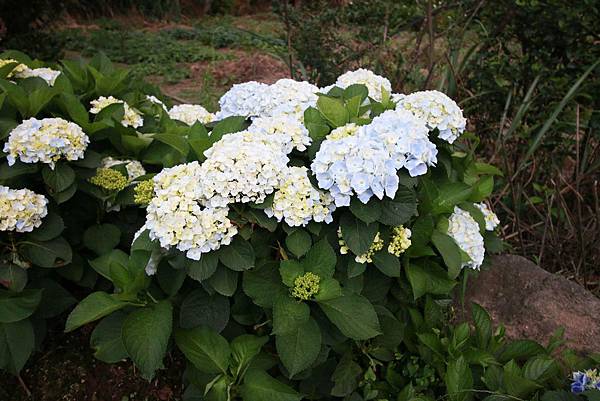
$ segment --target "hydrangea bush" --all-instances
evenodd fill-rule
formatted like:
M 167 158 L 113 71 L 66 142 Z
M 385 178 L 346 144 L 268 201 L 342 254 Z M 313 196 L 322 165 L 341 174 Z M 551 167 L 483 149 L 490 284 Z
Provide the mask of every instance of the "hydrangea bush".
M 538 399 L 546 388 L 568 387 L 568 375 L 550 354 L 562 343 L 558 335 L 546 348 L 530 340 L 512 343 L 505 340 L 501 326 L 494 333 L 488 313 L 473 304 L 474 325 L 450 325 L 452 299 L 502 246 L 496 232 L 500 223 L 486 200 L 492 192 L 497 168 L 476 159 L 477 136 L 466 131 L 466 120 L 457 104 L 442 93 L 432 91 L 393 95 L 388 80 L 364 69 L 346 73 L 327 89 L 283 78 L 272 85 L 254 82 L 235 85 L 220 99 L 220 110 L 213 114 L 198 105 L 170 105 L 155 88 L 131 80 L 101 55 L 87 64 L 64 60 L 50 82 L 39 74 L 21 75 L 26 69 L 47 68 L 22 54 L 10 52 L 0 56 L 0 137 L 4 142 L 0 178 L 0 237 L 2 241 L 0 312 L 0 367 L 17 375 L 44 335 L 44 327 L 67 311 L 66 332 L 95 322 L 90 342 L 97 358 L 109 364 L 130 358 L 145 378 L 151 379 L 162 366 L 166 353 L 181 352 L 187 363 L 183 376 L 188 400 L 294 401 L 303 399 L 386 400 L 434 399 L 446 395 L 453 401 L 466 401 L 491 395 Z M 585 369 L 590 360 L 578 360 L 576 369 Z

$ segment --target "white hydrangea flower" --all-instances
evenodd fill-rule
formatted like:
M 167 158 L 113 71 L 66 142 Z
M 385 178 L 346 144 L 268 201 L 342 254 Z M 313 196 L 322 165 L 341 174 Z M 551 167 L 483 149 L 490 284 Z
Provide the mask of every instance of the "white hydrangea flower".
M 395 162 L 390 158 L 388 150 L 379 138 L 367 134 L 362 126 L 356 135 L 336 140 L 324 140 L 311 165 L 311 169 L 317 178 L 319 187 L 329 191 L 333 197 L 337 207 L 348 206 L 352 195 L 356 194 L 361 201 L 366 204 L 373 194 L 380 199 L 385 195 L 393 199 L 398 188 L 399 181 L 396 171 Z
M 141 114 L 135 109 L 131 107 L 125 102 L 112 96 L 106 97 L 102 96 L 97 99 L 92 101 L 91 102 L 91 106 L 90 113 L 94 114 L 98 114 L 103 109 L 108 106 L 113 104 L 120 103 L 124 105 L 124 115 L 121 124 L 126 127 L 129 126 L 136 128 L 143 126 L 143 118 Z
M 280 143 L 286 153 L 290 153 L 294 147 L 299 151 L 305 151 L 311 143 L 311 139 L 308 131 L 301 122 L 294 118 L 284 114 L 273 117 L 260 117 L 253 119 L 252 124 L 248 127 L 247 131 L 255 133 L 262 133 L 270 135 L 273 140 Z
M 403 253 L 410 247 L 412 243 L 410 239 L 412 234 L 411 230 L 401 225 L 392 229 L 392 234 L 388 248 L 388 253 L 392 254 L 397 257 L 398 257 Z
M 318 99 L 317 92 L 319 92 L 319 88 L 305 81 L 296 81 L 292 79 L 281 79 L 269 87 L 273 98 L 274 106 L 268 115 L 275 116 L 283 114 L 294 118 L 303 122 L 304 111 L 309 107 L 315 107 Z
M 153 95 L 146 95 L 146 99 L 152 103 L 161 106 L 167 113 L 168 111 L 168 109 L 164 103 L 159 99 Z
M 283 220 L 290 226 L 304 226 L 312 220 L 319 222 L 329 223 L 333 221 L 332 213 L 336 208 L 330 195 L 314 188 L 309 180 L 306 167 L 290 167 L 281 185 L 277 190 L 274 195 L 272 207 L 265 209 L 265 213 L 270 217 L 275 216 L 279 222 Z
M 467 254 L 470 258 L 470 262 L 463 262 L 462 267 L 467 267 L 478 270 L 483 263 L 485 250 L 484 245 L 484 239 L 480 233 L 478 224 L 468 212 L 455 206 L 454 213 L 449 217 L 448 235 L 453 238 L 461 250 Z
M 369 70 L 361 68 L 354 71 L 349 71 L 338 77 L 335 85 L 341 88 L 346 88 L 351 85 L 356 84 L 360 84 L 364 85 L 368 88 L 369 96 L 377 101 L 382 101 L 382 88 L 389 93 L 391 93 L 391 82 L 386 78 L 375 74 Z
M 427 171 L 428 166 L 434 166 L 437 161 L 437 149 L 433 143 L 428 139 L 428 130 L 423 121 L 415 117 L 409 112 L 402 110 L 389 110 L 374 118 L 369 125 L 364 126 L 364 130 L 370 135 L 379 139 L 385 146 L 394 162 L 396 169 L 406 168 L 412 177 L 425 174 Z
M 407 96 L 405 94 L 393 93 L 391 95 L 391 99 L 394 103 L 398 103 L 399 102 Z
M 221 245 L 228 245 L 238 230 L 227 217 L 229 211 L 227 207 L 212 208 L 202 205 L 202 193 L 200 183 L 203 178 L 200 166 L 197 162 L 193 162 L 165 169 L 154 177 L 155 195 L 147 208 L 146 227 L 152 240 L 158 240 L 162 248 L 168 249 L 173 246 L 185 253 L 188 258 L 199 261 L 201 254 L 219 249 Z
M 326 136 L 326 140 L 337 140 L 351 136 L 355 135 L 359 130 L 360 126 L 354 123 L 349 123 L 345 125 L 334 129 Z
M 62 158 L 69 160 L 76 160 L 84 157 L 84 153 L 89 143 L 89 138 L 78 125 L 60 118 L 47 118 L 39 120 L 34 117 L 24 121 L 10 132 L 8 140 L 5 144 L 3 151 L 7 154 L 8 164 L 12 166 L 17 158 L 24 163 L 32 163 L 41 162 L 47 164 L 53 169 L 56 161 Z
M 321 88 L 319 88 L 319 93 L 328 94 L 330 90 L 334 88 L 336 85 L 335 83 Z
M 401 99 L 397 105 L 397 109 L 404 109 L 409 111 L 419 118 L 425 121 L 430 130 L 439 129 L 439 137 L 449 143 L 453 143 L 464 131 L 466 127 L 466 120 L 459 106 L 445 94 L 434 90 L 429 91 L 421 91 L 410 94 Z
M 227 134 L 204 153 L 207 159 L 202 165 L 202 179 L 203 195 L 207 202 L 214 207 L 222 206 L 236 202 L 253 202 L 260 203 L 264 201 L 265 197 L 279 187 L 289 160 L 280 144 L 272 139 L 272 135 L 254 132 L 242 131 L 237 133 Z
M 497 216 L 490 208 L 486 203 L 482 202 L 474 205 L 482 212 L 485 222 L 485 227 L 487 231 L 494 231 L 496 227 L 500 224 L 500 222 Z
M 103 168 L 110 168 L 115 166 L 124 164 L 128 175 L 128 180 L 132 181 L 136 178 L 147 174 L 143 166 L 140 161 L 134 160 L 128 160 L 130 159 L 123 160 L 115 159 L 111 157 L 106 157 L 102 159 L 101 166 Z
M 47 207 L 48 201 L 44 196 L 27 189 L 18 189 L 20 190 L 11 189 L 5 186 L 0 186 L 0 231 L 30 232 L 42 224 L 42 220 L 47 214 Z
M 0 59 L 0 68 L 11 63 L 18 63 L 12 70 L 12 71 L 8 73 L 7 78 L 10 78 L 20 73 L 30 68 L 26 65 L 18 62 L 17 60 L 13 59 Z
M 381 237 L 380 232 L 377 232 L 368 250 L 363 254 L 355 256 L 355 261 L 362 264 L 369 263 L 373 263 L 373 257 L 375 253 L 381 250 L 384 246 L 384 242 Z M 338 243 L 340 247 L 340 254 L 345 255 L 351 252 L 344 239 L 343 238 L 341 227 L 338 227 L 337 233 L 338 237 Z
M 275 104 L 271 91 L 270 86 L 266 84 L 253 81 L 233 85 L 231 89 L 224 94 L 219 100 L 220 110 L 215 117 L 219 120 L 232 116 L 252 117 L 269 115 Z
M 208 112 L 205 108 L 200 105 L 188 104 L 180 104 L 172 107 L 168 112 L 170 118 L 184 122 L 188 125 L 192 125 L 197 122 L 200 122 L 202 124 L 206 124 L 214 121 L 216 117 L 213 113 Z
M 46 81 L 49 86 L 53 86 L 57 78 L 62 72 L 48 68 L 38 68 L 34 69 L 26 68 L 26 69 L 14 73 L 14 76 L 21 79 L 33 77 L 38 77 Z

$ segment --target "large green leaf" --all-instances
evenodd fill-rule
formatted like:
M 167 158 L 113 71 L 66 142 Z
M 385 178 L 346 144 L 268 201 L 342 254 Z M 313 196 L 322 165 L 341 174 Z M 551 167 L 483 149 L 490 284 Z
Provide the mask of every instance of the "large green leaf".
M 278 355 L 291 378 L 298 373 L 310 367 L 317 358 L 321 349 L 321 332 L 319 326 L 314 319 L 310 318 L 307 321 L 295 328 L 296 329 L 285 334 L 278 334 L 276 337 L 276 344 Z
M 35 265 L 41 267 L 50 268 L 62 266 L 71 263 L 72 259 L 72 250 L 70 244 L 62 237 L 58 237 L 48 241 L 34 241 L 36 240 L 22 242 L 23 246 L 22 249 L 25 256 Z
M 170 302 L 165 300 L 152 305 L 141 308 L 134 311 L 123 321 L 122 334 L 123 343 L 129 356 L 135 364 L 140 370 L 143 377 L 149 380 L 154 376 L 156 370 L 163 366 L 162 362 L 167 350 L 167 345 L 171 334 L 172 326 L 172 306 Z
M 254 250 L 251 244 L 240 236 L 236 236 L 232 241 L 231 244 L 223 247 L 219 250 L 219 260 L 226 266 L 235 271 L 242 271 L 247 270 L 253 267 L 255 263 L 255 255 Z
M 118 227 L 112 224 L 105 224 L 107 223 L 90 226 L 84 233 L 83 238 L 83 243 L 88 249 L 93 250 L 96 254 L 101 255 L 105 254 L 109 252 L 118 245 L 121 236 L 121 232 Z
M 211 329 L 206 327 L 199 327 L 192 329 L 180 329 L 175 332 L 175 340 L 179 348 L 190 362 L 199 370 L 206 373 L 226 373 L 229 366 L 230 348 L 226 339 Z
M 14 375 L 18 375 L 20 371 L 33 351 L 34 347 L 34 332 L 33 327 L 29 319 L 19 321 L 10 323 L 0 323 L 0 368 L 8 371 Z
M 335 385 L 334 386 L 331 391 L 331 395 L 338 397 L 344 397 L 350 395 L 358 386 L 359 375 L 362 371 L 362 369 L 347 353 L 339 362 L 331 378 Z
M 351 294 L 340 297 L 323 301 L 318 301 L 320 306 L 327 316 L 340 330 L 345 335 L 350 338 L 357 340 L 365 340 L 381 334 L 377 315 L 371 303 L 365 298 L 356 294 Z
M 471 371 L 465 359 L 461 356 L 460 358 L 449 362 L 445 379 L 447 392 L 450 400 L 457 401 L 466 401 L 472 399 L 473 395 L 472 388 L 473 390 L 473 379 Z
M 90 340 L 90 345 L 94 350 L 94 356 L 101 361 L 108 363 L 116 363 L 126 358 L 127 354 L 122 337 L 122 329 L 123 323 L 128 314 L 118 311 L 106 317 L 97 325 L 92 333 Z
M 339 99 L 327 96 L 321 95 L 317 101 L 317 106 L 319 110 L 325 119 L 334 127 L 339 127 L 345 125 L 349 120 L 349 115 L 348 111 L 344 106 L 343 102 Z
M 25 319 L 33 314 L 40 302 L 42 295 L 42 290 L 38 289 L 28 289 L 18 293 L 11 293 L 10 291 L 0 290 L 0 323 L 11 323 Z
M 431 239 L 433 244 L 440 253 L 448 269 L 448 274 L 451 279 L 455 279 L 460 273 L 462 266 L 462 260 L 461 251 L 454 239 L 447 235 L 436 230 L 435 230 L 432 235 Z
M 243 401 L 300 401 L 303 397 L 293 389 L 268 375 L 266 372 L 255 369 L 249 369 L 245 376 L 244 382 L 240 389 Z
M 288 249 L 298 258 L 306 254 L 310 248 L 312 244 L 311 236 L 306 230 L 302 229 L 296 229 L 286 237 L 285 242 Z
M 235 338 L 230 344 L 232 365 L 237 378 L 243 372 L 247 369 L 251 362 L 260 352 L 265 343 L 269 340 L 267 336 L 260 337 L 248 334 L 244 334 Z
M 310 314 L 310 309 L 306 303 L 300 302 L 294 299 L 288 294 L 284 293 L 278 297 L 273 306 L 273 334 L 289 334 L 297 331 L 299 327 L 308 321 Z
M 353 214 L 345 213 L 340 220 L 340 227 L 342 231 L 342 236 L 348 247 L 356 255 L 362 255 L 368 251 L 378 231 L 378 223 L 367 224 L 352 215 Z
M 411 264 L 406 267 L 406 272 L 413 291 L 414 298 L 416 299 L 427 293 L 439 295 L 444 295 L 449 294 L 452 289 L 457 283 L 456 281 L 452 280 L 447 277 L 447 272 L 434 264 L 421 265 Z
M 226 268 L 222 265 L 217 268 L 215 273 L 207 280 L 204 282 L 209 284 L 211 288 L 220 294 L 228 297 L 233 295 L 237 289 L 239 273 Z
M 387 252 L 387 248 L 379 252 L 378 252 L 373 255 L 373 262 L 380 271 L 387 276 L 392 277 L 400 277 L 401 273 L 401 266 L 399 258 Z
M 274 302 L 278 294 L 285 291 L 281 283 L 281 279 L 276 264 L 272 263 L 266 263 L 243 273 L 243 287 L 244 293 L 250 297 L 256 305 L 266 308 L 272 308 Z
M 393 199 L 385 198 L 381 203 L 381 214 L 378 220 L 382 223 L 391 226 L 397 226 L 406 223 L 409 219 L 417 213 L 417 200 L 414 191 L 400 184 Z
M 545 354 L 545 349 L 538 343 L 532 340 L 515 340 L 504 347 L 497 356 L 498 362 L 505 363 L 511 360 L 524 360 L 540 354 Z
M 42 177 L 47 186 L 54 192 L 60 192 L 66 190 L 75 180 L 75 172 L 68 164 L 59 162 L 55 165 L 54 169 L 49 168 L 51 167 L 45 166 L 42 170 Z
M 230 311 L 229 299 L 219 294 L 210 295 L 200 289 L 196 289 L 188 294 L 181 304 L 180 311 L 180 326 L 187 329 L 202 326 L 206 326 L 218 332 L 222 331 L 229 321 Z
M 312 246 L 301 263 L 305 272 L 312 272 L 319 276 L 322 279 L 331 278 L 334 274 L 336 262 L 336 256 L 334 250 L 326 240 L 321 240 Z
M 216 272 L 219 260 L 217 252 L 210 252 L 202 255 L 199 261 L 193 261 L 188 265 L 187 270 L 188 275 L 193 279 L 199 282 L 201 282 L 208 279 Z
M 67 332 L 74 330 L 83 325 L 101 318 L 128 305 L 127 302 L 119 300 L 115 294 L 109 294 L 99 291 L 89 295 L 80 302 L 69 315 L 67 319 L 65 330 Z

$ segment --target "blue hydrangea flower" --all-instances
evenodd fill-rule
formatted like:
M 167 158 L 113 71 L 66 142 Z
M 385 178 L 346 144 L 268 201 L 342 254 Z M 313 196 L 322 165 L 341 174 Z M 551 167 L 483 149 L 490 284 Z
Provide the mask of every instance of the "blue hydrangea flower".
M 596 369 L 588 369 L 588 370 L 573 372 L 572 376 L 571 391 L 574 393 L 581 393 L 587 390 L 600 390 L 600 372 Z

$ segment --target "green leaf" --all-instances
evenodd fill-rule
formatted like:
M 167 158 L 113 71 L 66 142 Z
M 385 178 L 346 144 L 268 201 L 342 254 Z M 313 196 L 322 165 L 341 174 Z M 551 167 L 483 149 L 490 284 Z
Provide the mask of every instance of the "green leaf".
M 356 294 L 352 294 L 324 301 L 319 301 L 320 306 L 327 316 L 340 330 L 347 337 L 357 340 L 365 340 L 381 334 L 377 315 L 371 303 L 365 298 Z
M 12 291 L 19 292 L 23 291 L 27 283 L 28 279 L 27 271 L 23 268 L 14 264 L 0 264 L 0 282 L 8 289 Z
M 72 251 L 68 242 L 63 237 L 58 237 L 48 241 L 41 242 L 39 241 L 29 241 L 25 242 L 22 248 L 23 254 L 35 265 L 42 267 L 51 268 L 65 265 L 70 263 L 72 259 Z
M 497 356 L 498 361 L 501 363 L 505 363 L 511 360 L 525 360 L 537 355 L 543 355 L 546 353 L 544 348 L 538 343 L 532 340 L 515 340 L 504 347 Z
M 475 326 L 477 342 L 480 348 L 487 349 L 487 347 L 492 335 L 492 321 L 487 311 L 482 307 L 475 303 L 471 303 L 473 320 Z
M 308 321 L 310 314 L 310 309 L 306 303 L 300 302 L 294 299 L 287 294 L 280 294 L 277 298 L 273 306 L 273 334 L 281 335 L 296 332 L 300 326 L 304 324 Z
M 43 220 L 42 225 L 29 234 L 28 233 L 28 237 L 38 241 L 48 241 L 53 239 L 57 237 L 61 234 L 64 229 L 64 223 L 62 217 L 58 214 L 53 212 L 49 212 L 47 216 Z
M 441 255 L 448 269 L 448 274 L 449 278 L 454 279 L 459 275 L 462 268 L 462 258 L 461 251 L 454 239 L 447 235 L 436 230 L 434 231 L 431 238 L 432 242 Z
M 165 300 L 158 303 L 135 310 L 123 321 L 122 334 L 123 342 L 126 350 L 131 359 L 140 370 L 143 377 L 149 380 L 154 376 L 156 370 L 163 367 L 162 361 L 167 351 L 167 345 L 171 334 L 172 326 L 172 304 Z
M 230 343 L 231 353 L 231 357 L 236 377 L 239 377 L 239 374 L 247 369 L 251 362 L 260 352 L 262 347 L 268 342 L 269 338 L 266 336 L 259 337 L 253 335 L 245 334 L 237 337 Z
M 285 334 L 278 334 L 276 337 L 276 346 L 279 357 L 291 377 L 304 370 L 310 367 L 317 358 L 321 349 L 321 334 L 319 326 L 314 319 L 310 318 L 294 330 Z
M 199 370 L 205 373 L 222 373 L 226 374 L 229 366 L 230 348 L 226 339 L 211 329 L 204 327 L 198 327 L 190 330 L 180 329 L 175 332 L 175 340 L 179 348 L 190 362 Z
M 312 244 L 311 236 L 306 230 L 302 229 L 296 229 L 291 233 L 287 236 L 285 242 L 288 249 L 298 258 L 306 254 L 310 248 Z
M 220 294 L 228 297 L 233 295 L 237 289 L 238 279 L 238 273 L 234 271 L 228 269 L 221 265 L 212 276 L 206 281 L 214 290 Z
M 331 395 L 338 397 L 344 397 L 350 395 L 358 386 L 359 375 L 362 373 L 362 369 L 349 355 L 351 354 L 346 354 L 340 361 L 332 375 L 331 379 L 335 384 L 331 391 Z
M 55 192 L 60 192 L 65 190 L 72 185 L 75 180 L 75 172 L 68 164 L 58 162 L 52 170 L 49 166 L 44 166 L 42 169 L 42 177 L 45 184 Z
M 336 256 L 334 250 L 327 241 L 328 240 L 323 239 L 312 246 L 301 263 L 305 272 L 311 272 L 319 276 L 322 280 L 333 276 L 335 270 L 336 260 Z
M 244 272 L 243 277 L 243 292 L 250 297 L 256 305 L 266 308 L 272 308 L 277 295 L 285 289 L 281 284 L 281 280 L 279 272 L 275 263 L 265 263 L 249 271 Z
M 385 225 L 394 226 L 401 225 L 409 221 L 412 216 L 416 215 L 417 211 L 417 200 L 414 191 L 400 184 L 393 200 L 386 198 L 381 202 L 382 213 L 378 220 Z
M 95 259 L 89 261 L 90 266 L 98 273 L 107 279 L 113 281 L 113 279 L 111 276 L 111 264 L 117 263 L 125 267 L 128 263 L 129 255 L 122 251 L 118 249 L 113 249 L 111 252 L 103 254 L 103 255 Z
M 38 289 L 28 289 L 18 293 L 12 293 L 9 291 L 0 289 L 0 323 L 10 323 L 22 320 L 32 315 L 40 303 L 42 295 L 42 290 Z
M 346 213 L 342 217 L 340 221 L 340 226 L 343 238 L 350 250 L 356 255 L 362 255 L 368 251 L 378 231 L 378 224 L 370 224 L 368 225 L 350 214 Z
M 30 102 L 29 113 L 32 117 L 36 115 L 58 94 L 53 88 L 45 87 L 41 87 L 33 91 L 28 94 L 29 104 Z
M 4 369 L 14 375 L 18 375 L 21 370 L 32 353 L 34 348 L 34 332 L 33 327 L 29 319 L 8 323 L 0 323 L 0 369 Z
M 180 327 L 187 329 L 202 326 L 206 326 L 217 332 L 221 332 L 225 327 L 229 321 L 230 311 L 230 306 L 228 298 L 218 294 L 209 295 L 204 291 L 200 289 L 196 289 L 189 293 L 182 302 L 180 309 Z
M 56 317 L 78 302 L 63 286 L 62 286 L 52 279 L 47 277 L 35 281 L 35 285 L 43 289 L 42 294 L 42 298 L 36 312 L 36 316 L 37 316 L 47 319 Z
M 316 294 L 315 299 L 317 301 L 324 301 L 342 296 L 342 290 L 340 284 L 336 279 L 332 278 L 326 278 L 328 279 L 321 280 L 319 284 L 319 292 Z
M 561 390 L 563 391 L 546 391 L 542 396 L 540 401 L 581 401 L 581 398 L 577 395 L 567 391 Z M 597 400 L 588 396 L 588 401 L 597 401 Z M 583 395 L 588 395 L 585 391 Z
M 361 84 L 353 84 L 343 89 L 343 99 L 348 100 L 358 96 L 361 104 L 368 96 L 368 89 L 365 85 Z
M 99 255 L 106 254 L 116 247 L 119 243 L 121 235 L 121 232 L 118 227 L 112 224 L 101 224 L 97 225 L 93 225 L 86 230 L 83 235 L 83 242 L 86 247 Z
M 8 166 L 7 162 L 0 164 L 0 180 L 7 180 L 24 175 L 33 174 L 39 170 L 39 166 L 37 164 L 33 164 L 23 163 L 18 160 L 12 166 Z
M 523 399 L 527 398 L 535 391 L 544 387 L 534 381 L 527 379 L 523 377 L 517 372 L 511 369 L 507 369 L 505 366 L 504 372 L 503 381 L 506 391 L 509 395 Z
M 373 223 L 379 219 L 382 213 L 382 203 L 376 200 L 372 200 L 366 204 L 365 204 L 356 198 L 352 198 L 350 205 L 350 210 L 356 217 L 362 221 L 367 224 Z
M 392 277 L 400 277 L 401 273 L 401 266 L 399 258 L 387 252 L 387 248 L 379 252 L 378 252 L 373 255 L 373 262 L 380 271 L 387 276 Z
M 217 252 L 210 252 L 202 255 L 199 261 L 193 261 L 188 265 L 187 270 L 188 275 L 193 279 L 199 282 L 203 282 L 203 281 L 208 279 L 216 272 L 219 260 Z
M 282 280 L 285 285 L 289 287 L 293 287 L 295 279 L 305 273 L 303 265 L 299 262 L 295 260 L 282 260 L 280 263 L 279 272 L 281 276 Z
M 303 397 L 293 389 L 268 375 L 266 372 L 255 369 L 251 369 L 246 373 L 243 384 L 240 389 L 241 394 L 243 401 L 300 401 Z
M 526 379 L 532 380 L 541 383 L 547 380 L 552 377 L 556 373 L 560 373 L 560 368 L 552 357 L 548 356 L 542 356 L 538 357 L 534 357 L 533 359 L 528 360 L 523 368 L 523 374 Z
M 432 264 L 422 266 L 415 264 L 411 264 L 406 267 L 406 272 L 413 291 L 414 298 L 417 299 L 427 293 L 439 295 L 444 295 L 449 294 L 456 284 L 456 281 L 449 279 L 445 270 L 441 269 L 440 267 Z
M 465 359 L 461 356 L 456 360 L 449 362 L 445 378 L 447 393 L 451 401 L 464 401 L 472 399 L 473 379 L 471 371 Z
M 339 99 L 323 95 L 320 95 L 317 101 L 317 106 L 319 110 L 325 119 L 334 127 L 339 127 L 345 125 L 349 120 L 349 115 L 348 111 L 344 106 L 343 102 Z
M 106 317 L 97 325 L 92 333 L 90 340 L 90 345 L 94 350 L 94 356 L 101 361 L 108 363 L 116 363 L 128 357 L 121 334 L 123 323 L 127 315 L 119 310 Z
M 326 121 L 318 110 L 313 107 L 310 107 L 305 110 L 304 115 L 304 124 L 309 132 L 310 137 L 314 140 L 317 141 L 322 139 L 329 133 L 330 129 Z
M 69 332 L 83 325 L 101 318 L 128 305 L 128 303 L 120 300 L 113 294 L 108 294 L 104 292 L 94 292 L 82 300 L 69 315 L 66 323 L 65 332 Z
M 162 134 L 155 134 L 152 139 L 163 143 L 174 149 L 182 155 L 182 157 L 186 157 L 189 151 L 189 146 L 185 138 L 176 134 L 171 134 L 166 133 Z
M 254 267 L 255 257 L 254 249 L 250 243 L 239 236 L 235 236 L 230 245 L 223 247 L 219 250 L 219 260 L 226 266 L 235 271 L 243 271 Z
M 217 123 L 213 129 L 210 135 L 211 142 L 214 143 L 221 139 L 224 134 L 238 132 L 243 130 L 245 125 L 245 117 L 232 116 L 224 119 Z
M 472 191 L 472 187 L 466 184 L 459 182 L 452 183 L 452 182 L 442 184 L 439 188 L 439 192 L 437 197 L 434 201 L 432 211 L 434 214 L 447 213 L 452 213 L 454 209 L 454 206 L 468 199 Z

